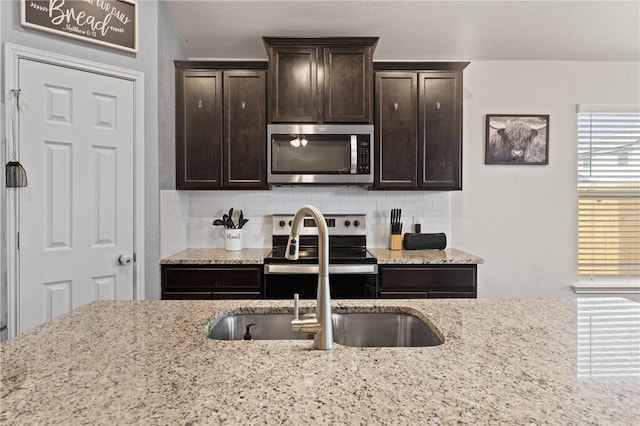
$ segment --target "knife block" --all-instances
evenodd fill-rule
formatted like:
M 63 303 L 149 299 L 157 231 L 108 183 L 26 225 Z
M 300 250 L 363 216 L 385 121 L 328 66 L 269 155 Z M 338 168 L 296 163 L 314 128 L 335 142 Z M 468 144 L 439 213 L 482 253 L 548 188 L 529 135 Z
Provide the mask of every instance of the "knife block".
M 391 234 L 390 236 L 389 249 L 392 250 L 402 250 L 403 240 L 403 236 L 400 234 Z

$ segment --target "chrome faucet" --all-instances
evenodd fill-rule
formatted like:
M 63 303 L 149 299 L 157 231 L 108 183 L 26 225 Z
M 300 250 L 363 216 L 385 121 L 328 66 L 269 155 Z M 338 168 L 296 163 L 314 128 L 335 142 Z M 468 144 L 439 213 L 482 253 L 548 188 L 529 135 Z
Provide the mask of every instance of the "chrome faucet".
M 323 215 L 317 208 L 310 205 L 305 205 L 298 210 L 294 217 L 290 235 L 286 250 L 285 257 L 290 260 L 297 260 L 299 253 L 299 227 L 301 221 L 308 213 L 314 218 L 318 232 L 318 278 L 316 312 L 315 316 L 307 319 L 299 319 L 298 312 L 298 294 L 294 296 L 295 319 L 291 321 L 292 331 L 314 334 L 314 349 L 329 350 L 333 348 L 333 334 L 331 308 L 331 301 L 328 270 L 329 257 L 328 252 L 329 245 L 327 224 Z

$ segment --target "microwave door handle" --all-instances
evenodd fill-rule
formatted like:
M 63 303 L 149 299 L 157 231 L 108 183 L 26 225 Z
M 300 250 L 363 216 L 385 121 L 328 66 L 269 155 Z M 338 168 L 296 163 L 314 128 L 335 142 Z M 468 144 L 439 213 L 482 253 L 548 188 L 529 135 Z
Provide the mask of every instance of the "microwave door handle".
M 350 173 L 352 174 L 356 174 L 357 170 L 357 135 L 351 135 L 351 166 Z

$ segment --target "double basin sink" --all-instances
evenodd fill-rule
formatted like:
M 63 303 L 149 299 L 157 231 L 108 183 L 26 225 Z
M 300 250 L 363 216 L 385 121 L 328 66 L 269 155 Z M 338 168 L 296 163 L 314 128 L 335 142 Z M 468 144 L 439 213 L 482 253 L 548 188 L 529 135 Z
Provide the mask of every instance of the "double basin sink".
M 409 313 L 385 312 L 352 312 L 348 313 L 332 313 L 332 319 L 334 342 L 343 346 L 360 347 L 413 347 L 436 346 L 444 343 L 444 339 L 439 331 L 418 317 Z M 291 330 L 291 321 L 294 317 L 292 313 L 239 313 L 226 316 L 210 326 L 207 333 L 208 338 L 219 340 L 290 340 L 313 339 L 313 334 L 295 332 Z

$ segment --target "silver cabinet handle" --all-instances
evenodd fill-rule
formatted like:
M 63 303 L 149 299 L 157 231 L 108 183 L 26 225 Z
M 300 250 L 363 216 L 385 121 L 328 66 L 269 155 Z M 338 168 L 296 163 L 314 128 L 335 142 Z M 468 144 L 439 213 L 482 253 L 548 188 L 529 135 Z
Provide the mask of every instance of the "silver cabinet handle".
M 122 265 L 128 266 L 129 265 L 133 262 L 133 257 L 128 255 L 120 255 L 118 258 L 118 262 Z

